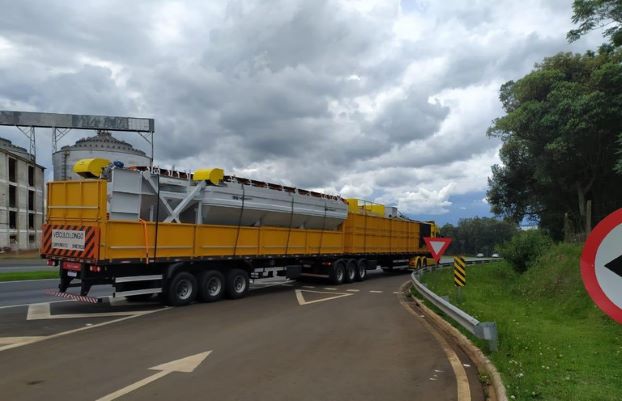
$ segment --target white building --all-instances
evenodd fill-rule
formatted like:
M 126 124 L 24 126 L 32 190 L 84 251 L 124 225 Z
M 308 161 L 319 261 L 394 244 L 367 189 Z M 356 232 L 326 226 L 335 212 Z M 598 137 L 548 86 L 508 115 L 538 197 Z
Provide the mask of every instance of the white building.
M 31 155 L 23 148 L 14 145 L 8 140 L 0 138 L 0 251 L 23 249 L 35 249 L 39 246 L 41 235 L 41 226 L 43 222 L 44 167 L 33 163 Z
M 97 135 L 79 140 L 73 145 L 69 146 L 64 146 L 58 151 L 53 153 L 53 166 L 54 180 L 70 180 L 81 179 L 78 175 L 73 172 L 73 166 L 79 160 L 89 158 L 102 158 L 112 161 L 119 161 L 123 162 L 125 166 L 150 166 L 150 159 L 143 151 L 136 149 L 129 143 L 114 138 L 108 131 L 100 130 Z

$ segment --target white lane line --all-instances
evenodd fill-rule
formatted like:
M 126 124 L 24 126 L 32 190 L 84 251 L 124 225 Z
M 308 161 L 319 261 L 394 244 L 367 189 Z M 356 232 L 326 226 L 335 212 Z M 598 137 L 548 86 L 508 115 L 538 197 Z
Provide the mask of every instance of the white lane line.
M 20 337 L 0 337 L 0 346 L 4 346 L 5 345 L 32 341 L 41 338 L 41 336 L 24 336 Z
M 1 284 L 12 283 L 31 282 L 36 281 L 52 281 L 52 280 L 56 281 L 60 280 L 57 278 L 53 278 L 51 279 L 40 279 L 22 280 L 3 281 L 0 281 L 0 286 Z
M 394 291 L 396 292 L 393 292 L 393 294 L 400 294 L 402 293 L 398 291 Z
M 125 316 L 132 315 L 141 315 L 149 311 L 137 311 L 115 312 L 86 313 L 76 314 L 59 314 L 51 315 L 50 303 L 41 303 L 37 304 L 33 304 L 29 306 L 26 321 L 35 320 L 64 319 L 89 318 Z
M 307 290 L 302 290 L 296 289 L 295 292 L 297 300 L 300 306 L 320 302 L 336 299 L 353 295 L 355 294 L 350 293 L 344 293 L 326 292 Z M 303 292 L 318 294 L 330 294 L 331 296 L 323 298 L 312 300 L 307 302 L 304 297 Z
M 13 308 L 18 307 L 29 306 L 34 304 L 17 304 L 15 305 L 0 306 L 0 309 Z M 53 304 L 51 303 L 70 302 L 75 302 L 75 300 L 69 299 L 65 299 L 63 300 L 51 301 L 47 303 Z
M 371 293 L 383 293 L 383 291 L 373 290 L 368 291 Z
M 337 290 L 336 288 L 326 287 L 325 286 L 324 290 L 328 290 L 333 291 Z
M 358 292 L 361 290 L 357 289 L 348 289 L 345 291 L 352 292 Z
M 165 308 L 144 312 L 138 315 L 133 315 L 127 316 L 109 321 L 96 324 L 90 326 L 86 326 L 58 333 L 52 335 L 35 338 L 29 341 L 20 342 L 20 343 L 9 344 L 5 346 L 0 346 L 0 352 L 6 350 L 51 339 L 87 330 L 94 328 L 103 326 L 115 323 L 145 315 L 162 311 L 170 309 L 171 308 L 165 307 Z

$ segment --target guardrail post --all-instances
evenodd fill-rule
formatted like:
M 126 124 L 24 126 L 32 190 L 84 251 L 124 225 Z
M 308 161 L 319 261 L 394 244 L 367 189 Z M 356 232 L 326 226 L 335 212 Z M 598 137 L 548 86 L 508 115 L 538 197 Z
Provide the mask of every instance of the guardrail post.
M 477 326 L 476 331 L 479 333 L 478 337 L 482 338 L 488 341 L 489 350 L 494 352 L 498 350 L 498 336 L 496 324 L 495 322 L 480 322 Z
M 426 287 L 427 286 L 419 281 L 422 272 L 413 272 L 411 276 L 413 285 L 419 292 L 422 296 L 433 304 L 448 316 L 478 338 L 483 339 L 488 341 L 489 350 L 493 352 L 498 350 L 498 334 L 495 322 L 482 322 L 453 305 L 445 298 L 439 296 Z

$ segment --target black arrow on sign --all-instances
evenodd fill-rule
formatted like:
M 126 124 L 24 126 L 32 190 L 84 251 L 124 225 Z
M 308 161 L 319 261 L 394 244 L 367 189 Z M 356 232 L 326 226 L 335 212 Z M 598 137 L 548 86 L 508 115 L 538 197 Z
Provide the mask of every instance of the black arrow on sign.
M 605 265 L 606 269 L 607 268 L 618 275 L 618 276 L 622 277 L 622 255 L 616 258 Z

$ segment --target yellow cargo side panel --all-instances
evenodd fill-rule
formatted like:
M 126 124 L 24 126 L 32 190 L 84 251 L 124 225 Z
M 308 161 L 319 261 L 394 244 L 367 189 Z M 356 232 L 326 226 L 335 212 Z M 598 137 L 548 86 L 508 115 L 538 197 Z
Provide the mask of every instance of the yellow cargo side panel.
M 145 259 L 147 255 L 151 258 L 155 257 L 174 258 L 189 258 L 193 256 L 194 246 L 194 234 L 195 226 L 191 224 L 159 223 L 157 229 L 157 250 L 154 246 L 156 233 L 156 224 L 152 222 L 145 223 L 130 221 L 109 221 L 106 225 L 100 244 L 100 259 L 124 259 Z
M 198 255 L 208 257 L 226 255 L 233 255 L 237 236 L 237 227 L 233 226 L 223 226 L 199 225 L 197 228 L 197 236 L 195 246 L 195 255 Z
M 419 237 L 420 224 L 416 222 L 386 218 L 367 214 L 354 214 L 350 213 L 344 225 L 345 252 L 357 254 L 374 253 L 407 253 L 424 251 L 426 250 L 419 247 Z
M 83 221 L 101 221 L 106 219 L 106 200 L 107 182 L 103 180 L 79 180 L 75 181 L 59 181 L 47 183 L 47 222 L 52 223 L 63 221 L 73 223 Z

